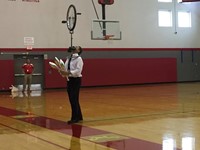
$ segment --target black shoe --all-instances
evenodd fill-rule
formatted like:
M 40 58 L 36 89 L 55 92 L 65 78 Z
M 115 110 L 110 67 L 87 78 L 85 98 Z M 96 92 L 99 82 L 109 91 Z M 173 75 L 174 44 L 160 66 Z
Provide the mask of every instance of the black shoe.
M 80 121 L 78 120 L 71 120 L 67 121 L 68 124 L 72 124 L 77 123 Z
M 83 122 L 83 119 L 78 119 L 80 120 L 71 120 L 67 121 L 68 124 L 72 124 L 76 123 Z
M 79 119 L 79 122 L 83 122 L 83 119 Z

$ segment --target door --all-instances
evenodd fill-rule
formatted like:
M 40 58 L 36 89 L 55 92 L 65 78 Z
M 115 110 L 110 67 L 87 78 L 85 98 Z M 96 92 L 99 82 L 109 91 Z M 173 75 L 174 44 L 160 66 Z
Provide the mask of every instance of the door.
M 22 70 L 22 66 L 26 61 L 27 58 L 30 59 L 31 62 L 34 66 L 34 70 L 32 78 L 31 90 L 39 90 L 43 89 L 44 83 L 44 55 L 29 55 L 23 54 L 25 55 L 19 54 L 20 55 L 16 54 L 18 55 L 14 55 L 14 70 L 15 78 L 14 76 L 15 82 L 15 86 L 22 90 L 22 88 L 24 81 L 24 75 Z

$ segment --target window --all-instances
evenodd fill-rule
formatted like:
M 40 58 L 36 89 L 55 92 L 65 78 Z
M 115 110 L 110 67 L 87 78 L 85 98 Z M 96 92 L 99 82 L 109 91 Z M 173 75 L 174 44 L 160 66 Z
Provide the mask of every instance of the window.
M 178 14 L 178 27 L 191 27 L 191 12 L 187 11 L 179 11 Z
M 158 13 L 158 21 L 159 27 L 172 27 L 172 11 L 170 10 L 159 10 Z
M 180 3 L 183 0 L 158 0 L 159 5 L 158 14 L 158 26 L 161 27 L 173 27 L 173 25 L 176 32 L 177 28 L 191 28 L 192 26 L 192 20 L 191 13 L 190 9 L 187 8 Z

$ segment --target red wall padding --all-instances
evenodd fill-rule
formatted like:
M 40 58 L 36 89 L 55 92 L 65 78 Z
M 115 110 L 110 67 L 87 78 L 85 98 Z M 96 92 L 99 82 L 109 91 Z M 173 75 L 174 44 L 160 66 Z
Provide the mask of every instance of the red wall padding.
M 13 60 L 0 60 L 0 80 L 1 78 L 0 85 L 0 90 L 8 90 L 11 85 L 13 85 L 14 81 L 14 64 Z
M 45 78 L 44 76 L 45 84 L 45 88 L 62 88 L 66 87 L 66 79 L 62 77 L 61 76 L 56 70 L 51 68 L 49 64 L 49 61 L 52 61 L 53 63 L 53 60 L 45 60 Z
M 84 60 L 83 82 L 82 85 L 85 86 L 92 86 L 111 85 L 130 84 L 149 83 L 170 82 L 176 82 L 177 80 L 177 67 L 176 59 L 174 58 L 133 58 L 123 59 L 119 58 L 121 59 L 88 59 Z
M 84 59 L 84 65 L 82 85 L 85 86 L 99 86 L 110 85 L 131 84 L 154 83 L 167 82 L 177 82 L 177 67 L 176 58 L 118 58 L 116 59 Z M 11 85 L 14 84 L 14 60 L 0 60 L 0 64 L 1 73 L 0 77 L 1 79 L 0 86 L 0 90 L 8 90 Z M 45 88 L 66 88 L 66 79 L 60 76 L 60 74 L 49 66 L 49 60 L 45 60 L 45 72 L 44 77 L 45 81 L 44 82 Z

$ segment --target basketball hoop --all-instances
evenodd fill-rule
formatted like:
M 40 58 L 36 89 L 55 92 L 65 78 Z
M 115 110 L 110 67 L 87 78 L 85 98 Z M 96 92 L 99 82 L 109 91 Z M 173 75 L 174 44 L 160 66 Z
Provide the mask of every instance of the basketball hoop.
M 112 40 L 112 37 L 114 37 L 114 35 L 105 35 L 103 39 L 106 40 Z
M 91 37 L 92 40 L 120 40 L 122 39 L 121 34 L 119 21 L 111 20 L 102 20 L 96 19 L 98 20 L 94 19 L 96 20 L 92 20 L 92 24 Z
M 29 45 L 25 48 L 28 50 L 32 50 L 33 49 L 32 45 Z

